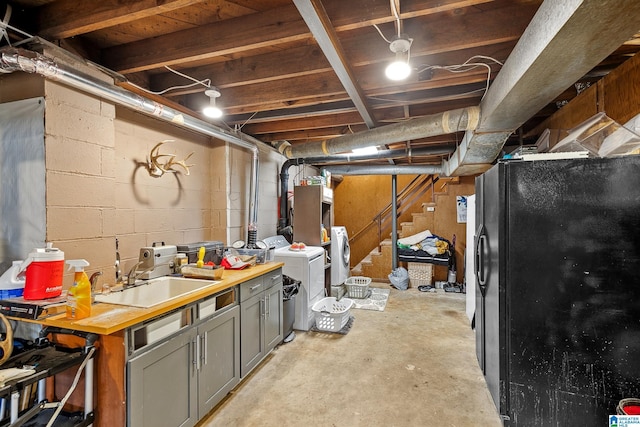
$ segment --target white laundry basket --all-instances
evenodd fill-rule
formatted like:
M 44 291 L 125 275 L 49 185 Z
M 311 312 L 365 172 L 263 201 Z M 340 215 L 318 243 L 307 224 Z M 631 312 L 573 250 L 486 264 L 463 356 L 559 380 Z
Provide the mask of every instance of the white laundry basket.
M 340 331 L 345 326 L 349 319 L 350 313 L 350 309 L 354 303 L 350 298 L 343 298 L 339 301 L 334 297 L 327 297 L 315 303 L 312 307 L 312 310 L 315 314 L 316 328 L 321 331 L 336 332 Z

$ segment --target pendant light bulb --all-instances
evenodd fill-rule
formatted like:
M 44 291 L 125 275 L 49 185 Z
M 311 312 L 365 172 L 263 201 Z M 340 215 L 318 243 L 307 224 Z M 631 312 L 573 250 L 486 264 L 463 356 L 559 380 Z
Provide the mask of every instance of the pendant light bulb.
M 406 79 L 411 74 L 411 68 L 409 64 L 409 51 L 412 41 L 413 40 L 406 37 L 396 37 L 390 44 L 390 49 L 396 56 L 395 60 L 386 67 L 385 74 L 390 80 L 398 81 Z
M 216 89 L 207 89 L 204 94 L 210 98 L 209 105 L 204 108 L 201 112 L 207 117 L 216 119 L 222 117 L 223 113 L 221 109 L 216 106 L 216 98 L 220 97 L 221 93 Z

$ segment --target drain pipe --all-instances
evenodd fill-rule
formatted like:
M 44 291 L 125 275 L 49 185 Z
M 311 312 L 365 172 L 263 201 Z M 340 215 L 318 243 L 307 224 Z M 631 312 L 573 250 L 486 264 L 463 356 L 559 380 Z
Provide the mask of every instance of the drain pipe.
M 442 147 L 428 147 L 406 150 L 402 149 L 390 150 L 381 150 L 374 154 L 359 154 L 349 153 L 337 154 L 330 156 L 290 159 L 286 160 L 281 167 L 280 178 L 280 215 L 278 221 L 278 233 L 287 226 L 287 200 L 289 176 L 289 167 L 304 164 L 316 165 L 321 164 L 326 168 L 325 164 L 329 163 L 348 162 L 364 160 L 387 159 L 404 156 L 414 157 L 426 155 L 445 155 L 453 153 L 456 150 L 454 145 Z
M 252 171 L 250 185 L 249 227 L 257 225 L 259 157 L 257 145 L 262 142 L 248 135 L 223 129 L 204 121 L 188 115 L 117 86 L 100 80 L 64 64 L 58 64 L 52 59 L 42 54 L 21 48 L 5 47 L 0 50 L 0 72 L 9 73 L 16 71 L 38 74 L 48 79 L 59 82 L 79 90 L 111 101 L 166 121 L 227 142 L 251 151 L 252 155 Z

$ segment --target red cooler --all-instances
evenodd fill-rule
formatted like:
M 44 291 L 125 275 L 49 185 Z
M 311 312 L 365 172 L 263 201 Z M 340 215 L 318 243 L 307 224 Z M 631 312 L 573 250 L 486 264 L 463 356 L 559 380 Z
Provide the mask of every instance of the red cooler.
M 53 248 L 51 243 L 47 243 L 47 248 L 36 248 L 21 265 L 20 270 L 22 271 L 26 270 L 23 298 L 27 300 L 40 300 L 55 297 L 61 295 L 64 267 L 64 253 L 57 248 Z

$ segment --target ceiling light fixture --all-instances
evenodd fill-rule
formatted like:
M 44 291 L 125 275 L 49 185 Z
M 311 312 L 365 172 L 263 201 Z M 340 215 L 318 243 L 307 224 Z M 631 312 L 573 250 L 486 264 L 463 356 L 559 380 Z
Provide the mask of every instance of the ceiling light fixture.
M 222 110 L 216 106 L 216 98 L 220 97 L 221 93 L 217 89 L 213 88 L 208 88 L 210 89 L 205 90 L 205 95 L 209 97 L 210 101 L 209 105 L 204 108 L 202 112 L 206 117 L 213 118 L 221 118 L 223 114 Z
M 386 67 L 385 74 L 391 80 L 397 81 L 406 79 L 411 74 L 411 66 L 409 65 L 410 53 L 410 48 L 413 40 L 403 35 L 394 38 L 389 45 L 390 50 L 396 55 L 395 60 Z

